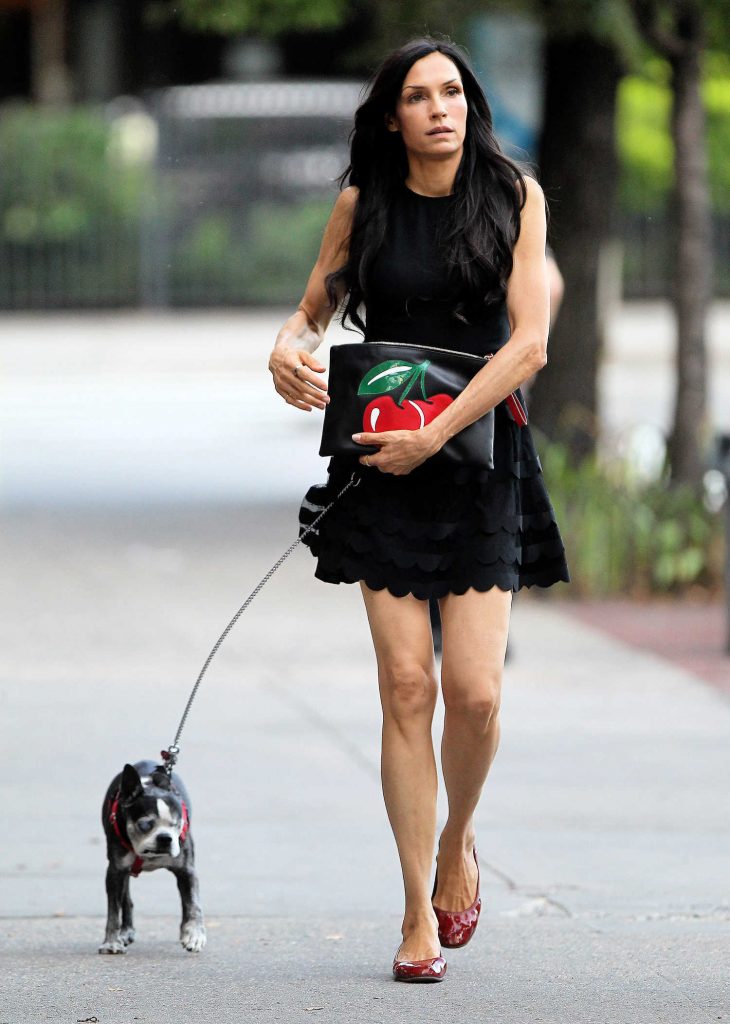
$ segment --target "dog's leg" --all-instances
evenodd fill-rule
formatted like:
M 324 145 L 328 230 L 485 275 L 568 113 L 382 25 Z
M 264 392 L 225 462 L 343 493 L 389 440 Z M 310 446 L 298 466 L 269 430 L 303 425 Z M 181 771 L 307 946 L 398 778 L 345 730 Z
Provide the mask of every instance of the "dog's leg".
M 106 887 L 108 906 L 108 912 L 106 932 L 103 944 L 99 948 L 98 953 L 120 954 L 125 952 L 125 944 L 120 929 L 125 881 L 128 885 L 129 874 L 128 870 L 116 868 L 110 860 L 106 875 Z
M 191 838 L 189 835 L 186 845 L 186 860 L 182 867 L 171 869 L 175 875 L 182 903 L 182 919 L 180 931 L 180 941 L 185 949 L 192 952 L 199 952 L 206 945 L 206 933 L 199 899 L 198 880 L 194 865 L 194 854 Z
M 130 877 L 127 873 L 125 880 L 122 896 L 122 915 L 121 938 L 125 946 L 131 944 L 135 939 L 135 932 L 133 922 L 133 903 L 130 896 Z

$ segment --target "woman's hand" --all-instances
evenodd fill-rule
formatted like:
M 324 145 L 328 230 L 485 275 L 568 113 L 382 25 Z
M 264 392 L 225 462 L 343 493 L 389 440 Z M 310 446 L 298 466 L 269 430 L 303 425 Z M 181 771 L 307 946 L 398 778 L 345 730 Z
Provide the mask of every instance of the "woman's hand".
M 354 186 L 348 186 L 338 195 L 325 229 L 317 261 L 310 275 L 304 295 L 295 312 L 286 322 L 279 332 L 269 360 L 269 368 L 273 376 L 275 389 L 290 405 L 309 412 L 314 407 L 324 409 L 329 401 L 326 381 L 317 375 L 327 369 L 312 354 L 322 342 L 325 332 L 336 309 L 332 304 L 326 285 L 327 277 L 347 262 L 349 241 L 359 190 Z M 345 296 L 339 293 L 339 302 Z
M 275 390 L 284 398 L 287 403 L 305 411 L 311 411 L 313 406 L 323 410 L 329 401 L 326 379 L 316 375 L 327 370 L 307 348 L 295 347 L 297 342 L 312 343 L 315 339 L 318 344 L 320 339 L 308 328 L 294 332 L 282 328 L 269 360 L 269 369 L 273 377 Z M 304 337 L 305 332 L 316 337 Z
M 354 441 L 364 445 L 377 445 L 380 449 L 376 454 L 359 457 L 360 464 L 396 475 L 406 475 L 440 449 L 441 443 L 427 427 L 416 430 L 397 430 L 374 433 L 360 433 L 352 435 Z

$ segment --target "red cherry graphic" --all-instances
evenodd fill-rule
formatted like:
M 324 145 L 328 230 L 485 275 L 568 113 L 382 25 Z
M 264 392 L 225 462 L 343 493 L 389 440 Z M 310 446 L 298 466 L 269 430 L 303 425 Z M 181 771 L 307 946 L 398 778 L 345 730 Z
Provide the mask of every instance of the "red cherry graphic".
M 418 430 L 430 422 L 454 401 L 450 395 L 440 393 L 427 400 L 414 400 L 406 399 L 400 407 L 390 395 L 383 395 L 370 402 L 365 409 L 363 419 L 363 428 L 365 432 L 381 432 L 400 429 Z

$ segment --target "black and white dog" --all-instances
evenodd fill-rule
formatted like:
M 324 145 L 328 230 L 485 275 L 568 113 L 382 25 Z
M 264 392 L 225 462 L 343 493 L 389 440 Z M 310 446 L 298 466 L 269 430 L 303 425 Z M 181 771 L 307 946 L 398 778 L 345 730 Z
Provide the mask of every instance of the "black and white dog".
M 184 786 L 175 772 L 169 777 L 163 766 L 151 761 L 139 761 L 134 766 L 127 764 L 111 783 L 104 799 L 102 819 L 107 841 L 108 865 L 106 879 L 108 910 L 106 934 L 98 953 L 121 954 L 134 941 L 133 906 L 129 892 L 130 875 L 135 877 L 144 871 L 166 868 L 175 875 L 182 903 L 181 943 L 186 950 L 198 953 L 206 944 L 206 935 L 198 892 L 198 881 L 194 864 L 194 846 L 190 826 L 190 802 Z

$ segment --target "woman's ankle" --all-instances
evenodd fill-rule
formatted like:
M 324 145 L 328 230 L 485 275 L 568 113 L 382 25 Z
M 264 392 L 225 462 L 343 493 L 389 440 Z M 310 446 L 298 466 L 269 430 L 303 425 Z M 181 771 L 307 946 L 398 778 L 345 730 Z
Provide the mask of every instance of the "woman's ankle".
M 448 850 L 451 852 L 462 851 L 466 854 L 470 854 L 475 843 L 476 839 L 475 829 L 472 823 L 467 824 L 469 825 L 454 826 L 447 824 L 442 831 L 439 840 L 439 851 Z
M 401 930 L 404 937 L 409 934 L 420 931 L 427 931 L 438 930 L 438 921 L 430 903 L 428 908 L 418 912 L 407 912 L 404 916 Z

